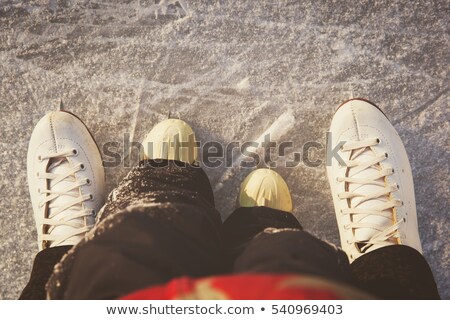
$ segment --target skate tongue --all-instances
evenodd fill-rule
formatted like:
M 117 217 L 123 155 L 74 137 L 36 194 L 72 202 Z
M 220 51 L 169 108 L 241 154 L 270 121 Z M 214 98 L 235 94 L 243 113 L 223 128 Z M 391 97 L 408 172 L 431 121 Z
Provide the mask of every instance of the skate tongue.
M 53 208 L 49 208 L 49 217 L 59 208 L 68 205 L 66 204 L 81 196 L 79 187 L 67 192 L 68 194 L 60 195 L 48 204 Z M 48 171 L 54 174 L 64 174 L 73 168 L 72 167 L 66 158 L 53 158 L 49 164 Z M 75 218 L 68 220 L 64 217 L 75 214 L 83 210 L 81 204 L 77 204 L 56 215 L 53 219 L 59 220 L 63 220 L 72 222 L 76 222 L 81 225 L 85 225 L 85 222 L 83 218 Z M 52 180 L 49 181 L 49 190 L 63 190 L 68 188 L 74 184 L 76 180 L 75 176 L 72 175 L 57 183 Z M 58 226 L 50 227 L 48 234 L 62 236 L 72 232 L 78 228 L 71 227 L 71 226 L 62 225 Z M 84 235 L 76 235 L 67 239 L 58 245 L 73 245 L 79 242 Z
M 384 217 L 380 215 L 369 215 L 365 216 L 361 214 L 354 214 L 352 218 L 353 222 L 367 223 L 378 226 L 380 230 L 387 228 L 393 224 L 393 220 L 390 218 Z M 367 241 L 380 232 L 381 231 L 371 228 L 358 228 L 354 230 L 355 242 L 362 242 L 356 245 L 361 249 Z M 365 196 L 381 190 L 385 187 L 372 184 L 363 184 L 349 183 L 349 192 L 360 194 Z M 381 169 L 380 164 L 376 164 L 352 176 L 352 171 L 356 168 L 349 168 L 349 176 L 356 178 L 367 178 L 376 173 Z M 356 206 L 358 208 L 376 208 L 383 204 L 389 200 L 388 196 L 384 196 L 366 201 Z M 371 149 L 366 147 L 366 150 L 358 156 L 356 160 L 361 163 L 362 163 L 372 160 L 376 153 Z M 353 207 L 364 197 L 354 197 L 350 202 L 351 206 Z M 373 245 L 368 248 L 364 249 L 365 252 L 375 250 L 379 245 Z M 384 212 L 393 214 L 393 209 L 385 210 Z M 384 179 L 380 178 L 378 181 L 384 182 Z

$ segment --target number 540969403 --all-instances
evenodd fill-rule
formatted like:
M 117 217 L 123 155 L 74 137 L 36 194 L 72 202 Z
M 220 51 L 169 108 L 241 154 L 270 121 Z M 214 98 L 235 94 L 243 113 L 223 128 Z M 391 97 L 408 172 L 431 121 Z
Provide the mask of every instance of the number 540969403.
M 343 313 L 342 305 L 272 305 L 272 314 L 336 314 L 338 315 Z

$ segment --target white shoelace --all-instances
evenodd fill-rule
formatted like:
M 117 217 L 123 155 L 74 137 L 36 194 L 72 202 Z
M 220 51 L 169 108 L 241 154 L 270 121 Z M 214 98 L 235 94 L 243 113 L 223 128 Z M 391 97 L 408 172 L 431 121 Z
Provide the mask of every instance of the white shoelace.
M 45 172 L 38 172 L 38 179 L 47 179 L 47 189 L 37 191 L 41 194 L 46 194 L 45 198 L 38 204 L 41 210 L 48 202 L 48 216 L 42 219 L 43 225 L 42 235 L 39 231 L 39 242 L 45 241 L 51 247 L 57 246 L 72 237 L 83 234 L 90 230 L 92 226 L 87 224 L 87 217 L 92 215 L 93 211 L 89 209 L 85 209 L 82 205 L 84 201 L 92 199 L 92 195 L 85 195 L 81 194 L 79 187 L 90 183 L 89 179 L 85 179 L 78 181 L 75 176 L 75 173 L 85 168 L 81 163 L 74 166 L 70 166 L 65 172 L 59 173 L 51 173 L 50 171 L 63 163 L 68 162 L 67 158 L 76 155 L 77 150 L 68 150 L 40 156 L 41 160 L 50 159 L 50 164 Z M 59 226 L 67 226 L 74 229 L 60 235 L 51 235 L 52 231 Z M 65 201 L 56 205 L 54 203 L 57 198 L 62 196 L 68 196 L 74 199 L 70 201 Z M 57 184 L 62 181 L 69 182 L 65 187 L 58 188 Z M 77 210 L 66 211 L 74 207 Z
M 395 221 L 394 212 L 395 208 L 401 206 L 403 202 L 393 198 L 391 193 L 398 190 L 398 185 L 388 185 L 386 177 L 394 173 L 393 168 L 382 168 L 381 163 L 389 156 L 386 154 L 376 155 L 372 147 L 378 145 L 380 140 L 376 138 L 359 141 L 354 141 L 345 143 L 341 150 L 351 152 L 350 159 L 346 164 L 347 169 L 346 177 L 338 177 L 336 181 L 346 183 L 346 190 L 350 190 L 350 184 L 356 184 L 353 192 L 349 191 L 338 194 L 339 199 L 347 199 L 349 204 L 349 208 L 340 210 L 343 215 L 350 215 L 350 223 L 343 227 L 348 230 L 352 228 L 353 238 L 347 244 L 359 244 L 359 252 L 365 252 L 372 246 L 391 244 L 400 237 L 398 226 L 405 220 Z M 364 222 L 362 221 L 369 216 L 376 216 L 385 218 L 391 220 L 392 224 L 388 227 L 374 223 Z M 362 228 L 371 228 L 373 235 L 368 239 L 355 239 L 355 231 Z M 373 192 L 365 194 L 359 193 L 355 189 L 364 185 L 369 185 L 378 186 Z M 359 207 L 364 203 L 371 200 L 382 200 L 383 203 L 373 207 Z M 359 173 L 369 169 L 374 169 L 364 177 L 354 177 Z M 359 157 L 364 153 L 365 157 Z M 365 158 L 362 160 L 357 158 Z

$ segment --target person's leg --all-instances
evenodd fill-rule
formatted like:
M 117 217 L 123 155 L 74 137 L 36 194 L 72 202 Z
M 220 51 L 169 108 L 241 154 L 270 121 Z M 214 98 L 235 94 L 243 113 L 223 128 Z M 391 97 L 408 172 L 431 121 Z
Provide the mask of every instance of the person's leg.
M 233 263 L 232 268 L 233 273 L 285 273 L 313 275 L 328 279 L 351 284 L 351 275 L 348 260 L 344 252 L 332 245 L 319 239 L 302 229 L 299 223 L 292 214 L 266 207 L 256 207 L 252 208 L 238 208 L 224 224 L 224 239 L 229 251 L 230 259 Z
M 407 154 L 399 135 L 387 118 L 377 106 L 365 100 L 353 99 L 341 105 L 334 116 L 330 129 L 331 137 L 327 142 L 332 145 L 326 150 L 339 149 L 337 156 L 329 153 L 328 158 L 333 161 L 326 167 L 332 193 L 341 240 L 341 245 L 352 263 L 353 276 L 358 287 L 381 298 L 406 299 L 435 299 L 439 297 L 431 270 L 421 253 L 422 249 L 419 235 L 412 173 Z
M 55 265 L 68 250 L 82 239 L 87 231 L 91 229 L 94 223 L 96 213 L 104 203 L 104 172 L 100 153 L 90 133 L 82 121 L 72 114 L 61 111 L 47 113 L 36 126 L 31 137 L 28 152 L 27 166 L 29 190 L 38 234 L 38 247 L 40 251 L 35 258 L 30 279 L 20 296 L 19 299 L 45 299 L 45 285 L 51 274 Z
M 285 210 L 291 211 L 290 198 L 277 201 L 290 193 L 281 177 L 272 170 L 260 169 L 253 172 L 244 182 L 241 188 L 240 203 L 246 206 L 238 208 L 224 223 L 224 239 L 232 265 L 232 273 L 264 273 L 303 274 L 317 276 L 322 278 L 351 284 L 351 276 L 348 260 L 344 252 L 332 245 L 320 240 L 304 230 L 294 216 Z M 254 199 L 253 203 L 247 199 Z
M 26 286 L 23 290 L 19 297 L 20 300 L 44 300 L 46 296 L 45 286 L 53 271 L 54 267 L 61 259 L 64 254 L 73 246 L 68 245 L 66 246 L 59 246 L 45 249 L 39 252 L 35 257 L 30 278 Z
M 440 299 L 440 298 L 432 272 L 425 258 L 416 250 L 408 246 L 402 245 L 395 245 L 393 246 L 387 246 L 370 252 L 357 259 L 351 264 L 351 268 L 355 284 L 358 288 L 371 293 L 383 299 Z
M 48 296 L 53 299 L 105 299 L 118 298 L 134 291 L 150 286 L 164 283 L 174 278 L 183 276 L 198 277 L 220 273 L 224 267 L 220 229 L 222 225 L 220 215 L 214 207 L 213 192 L 206 174 L 200 167 L 189 165 L 176 159 L 193 160 L 193 152 L 186 152 L 184 159 L 178 152 L 171 152 L 172 148 L 160 147 L 167 152 L 159 154 L 160 149 L 155 151 L 153 156 L 169 158 L 169 160 L 143 160 L 138 167 L 133 169 L 116 189 L 112 191 L 100 215 L 98 223 L 87 239 L 74 247 L 58 266 L 48 284 Z M 183 121 L 170 119 L 161 123 L 169 126 L 163 130 L 164 135 L 155 135 L 159 125 L 146 137 L 156 146 L 161 145 L 161 141 L 168 141 L 174 138 L 176 144 L 183 141 L 183 134 L 177 138 L 171 133 L 181 131 L 178 126 L 187 126 Z M 172 131 L 170 126 L 176 126 Z

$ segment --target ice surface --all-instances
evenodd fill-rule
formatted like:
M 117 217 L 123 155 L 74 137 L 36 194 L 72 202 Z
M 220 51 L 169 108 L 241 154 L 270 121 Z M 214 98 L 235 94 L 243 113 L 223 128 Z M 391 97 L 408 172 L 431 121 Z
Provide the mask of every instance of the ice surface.
M 193 125 L 201 141 L 214 140 L 223 143 L 260 139 L 266 131 L 273 131 L 279 140 L 292 140 L 298 150 L 307 141 L 325 142 L 325 134 L 336 106 L 351 96 L 368 98 L 379 105 L 393 122 L 405 143 L 413 168 L 421 234 L 425 255 L 432 267 L 443 297 L 450 298 L 449 251 L 449 218 L 450 198 L 449 183 L 450 123 L 448 92 L 449 74 L 448 1 L 401 0 L 397 1 L 264 1 L 177 1 L 119 0 L 109 1 L 37 0 L 33 1 L 1 0 L 0 5 L 0 114 L 2 122 L 0 133 L 1 174 L 0 249 L 0 299 L 16 298 L 28 279 L 37 244 L 26 180 L 26 149 L 33 127 L 48 110 L 56 110 L 62 97 L 67 109 L 79 115 L 90 128 L 100 146 L 109 141 L 122 141 L 125 132 L 139 142 L 157 121 L 165 119 L 169 111 Z M 306 229 L 331 242 L 338 244 L 338 234 L 324 165 L 314 168 L 302 165 L 294 168 L 277 168 L 292 190 L 295 213 Z M 249 169 L 206 169 L 214 188 L 218 208 L 225 218 L 234 208 L 239 185 Z M 106 169 L 109 191 L 129 170 L 129 165 Z M 132 152 L 126 162 L 136 163 Z M 325 150 L 318 150 L 317 156 L 323 158 Z

